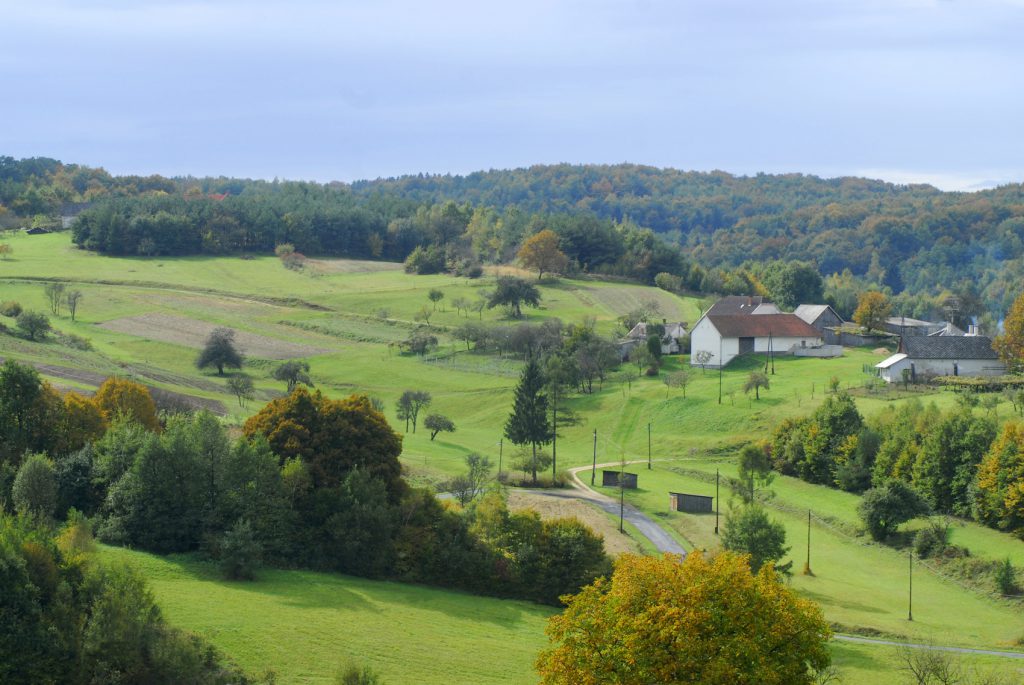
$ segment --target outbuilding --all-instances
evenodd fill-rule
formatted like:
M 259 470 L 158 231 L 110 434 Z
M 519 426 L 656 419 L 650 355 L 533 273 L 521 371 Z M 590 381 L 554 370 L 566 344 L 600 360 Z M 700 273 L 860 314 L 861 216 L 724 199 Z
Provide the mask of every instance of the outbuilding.
M 999 359 L 992 346 L 992 341 L 989 337 L 977 335 L 955 336 L 936 336 L 917 335 L 903 337 L 896 353 L 875 365 L 879 376 L 887 382 L 902 382 L 904 370 L 908 371 L 910 381 L 916 382 L 924 378 L 938 376 L 998 376 L 1006 373 L 1006 366 Z

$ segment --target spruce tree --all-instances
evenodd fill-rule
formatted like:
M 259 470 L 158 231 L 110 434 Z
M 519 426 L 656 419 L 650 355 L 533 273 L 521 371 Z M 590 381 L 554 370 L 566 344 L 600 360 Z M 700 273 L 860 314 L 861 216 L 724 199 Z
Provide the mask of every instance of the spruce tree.
M 505 426 L 505 435 L 513 444 L 520 445 L 531 444 L 533 453 L 532 470 L 533 482 L 537 483 L 537 447 L 552 442 L 553 432 L 548 420 L 548 402 L 544 389 L 545 381 L 538 364 L 532 358 L 524 369 L 519 383 L 515 390 L 515 398 L 512 412 Z

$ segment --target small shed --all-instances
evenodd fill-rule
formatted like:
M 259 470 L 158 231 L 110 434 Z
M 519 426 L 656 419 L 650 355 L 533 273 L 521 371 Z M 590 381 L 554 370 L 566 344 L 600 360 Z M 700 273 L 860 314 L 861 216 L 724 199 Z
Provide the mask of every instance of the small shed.
M 711 513 L 714 511 L 713 506 L 713 497 L 700 495 L 670 492 L 670 510 L 675 511 L 680 511 L 692 513 Z
M 602 485 L 606 487 L 619 487 L 620 482 L 619 479 L 621 473 L 623 487 L 627 489 L 636 489 L 638 486 L 638 475 L 634 473 L 622 472 L 615 470 L 603 470 L 602 475 Z

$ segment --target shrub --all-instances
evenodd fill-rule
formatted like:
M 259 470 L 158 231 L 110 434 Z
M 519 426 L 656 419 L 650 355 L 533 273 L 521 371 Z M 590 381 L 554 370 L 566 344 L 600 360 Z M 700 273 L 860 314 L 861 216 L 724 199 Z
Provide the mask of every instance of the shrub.
M 914 551 L 921 559 L 941 555 L 948 545 L 949 531 L 948 525 L 934 521 L 930 521 L 928 526 L 918 531 L 914 538 Z
M 23 309 L 19 303 L 15 301 L 6 301 L 0 304 L 0 315 L 12 318 L 15 318 L 22 313 Z
M 262 546 L 256 538 L 253 530 L 248 521 L 240 520 L 228 531 L 223 536 L 220 543 L 220 564 L 223 575 L 228 579 L 237 580 L 253 580 L 262 560 Z
M 1016 577 L 1016 570 L 1012 564 L 1010 559 L 1006 558 L 996 566 L 993 576 L 996 586 L 999 592 L 1004 595 L 1013 595 L 1018 594 L 1019 590 Z
M 858 508 L 858 512 L 872 538 L 877 541 L 883 541 L 903 523 L 928 512 L 927 504 L 916 491 L 901 481 L 891 481 L 885 485 L 868 490 L 863 496 Z
M 51 328 L 48 317 L 40 312 L 28 311 L 23 311 L 16 317 L 16 325 L 30 340 L 43 339 Z
M 367 667 L 350 664 L 341 668 L 334 680 L 335 685 L 382 685 L 382 681 L 377 674 Z

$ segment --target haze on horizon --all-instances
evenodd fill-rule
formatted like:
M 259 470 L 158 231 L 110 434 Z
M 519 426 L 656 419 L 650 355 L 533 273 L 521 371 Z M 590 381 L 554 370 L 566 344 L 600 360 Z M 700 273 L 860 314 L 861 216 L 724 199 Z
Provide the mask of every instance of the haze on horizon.
M 824 176 L 859 175 L 902 183 L 925 182 L 953 191 L 1024 181 L 1024 89 L 1023 0 L 782 0 L 778 2 L 635 0 L 524 0 L 514 3 L 296 0 L 290 3 L 247 1 L 42 0 L 3 5 L 0 74 L 6 96 L 0 108 L 0 156 L 47 156 L 124 173 L 353 181 L 412 173 L 459 173 L 546 163 L 633 163 L 742 174 L 800 172 Z

